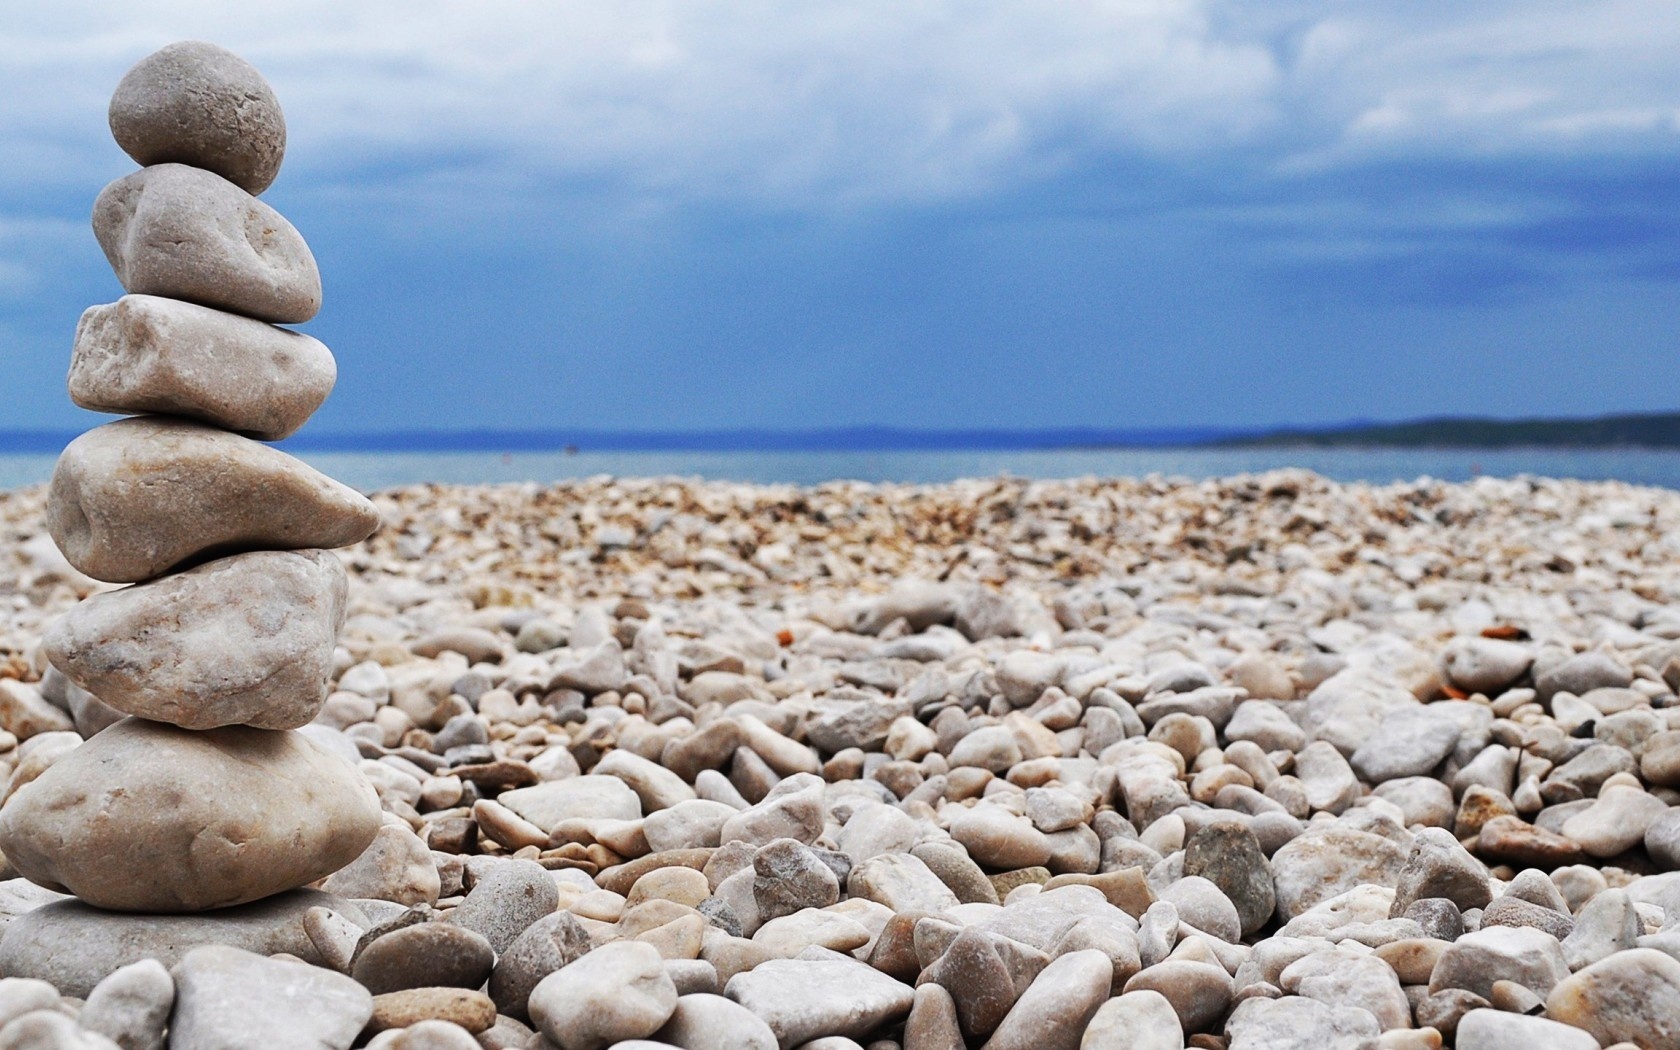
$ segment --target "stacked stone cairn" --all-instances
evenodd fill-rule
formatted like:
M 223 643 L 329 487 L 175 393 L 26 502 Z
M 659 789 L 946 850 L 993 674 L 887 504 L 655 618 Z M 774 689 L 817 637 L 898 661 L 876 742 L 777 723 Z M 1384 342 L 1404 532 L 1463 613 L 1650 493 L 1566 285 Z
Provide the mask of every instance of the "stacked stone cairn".
M 312 254 L 291 223 L 256 197 L 276 178 L 285 147 L 285 121 L 271 89 L 254 67 L 217 46 L 186 41 L 149 55 L 123 77 L 110 106 L 110 125 L 117 142 L 143 168 L 107 186 L 93 208 L 94 231 L 127 295 L 85 311 L 76 333 L 68 387 L 78 406 L 132 416 L 91 430 L 65 448 L 48 490 L 48 531 L 71 564 L 90 578 L 128 586 L 96 594 L 62 617 L 43 642 L 51 665 L 72 683 L 79 728 L 93 737 L 14 793 L 0 812 L 0 849 L 19 874 L 81 900 L 59 902 L 64 951 L 42 976 L 64 987 L 85 987 L 78 966 L 108 970 L 160 948 L 184 953 L 192 939 L 309 955 L 298 918 L 334 897 L 302 888 L 354 861 L 373 841 L 382 819 L 374 790 L 352 763 L 298 728 L 310 723 L 326 699 L 337 635 L 346 617 L 347 574 L 332 549 L 358 543 L 378 528 L 379 514 L 365 497 L 267 444 L 297 431 L 325 399 L 337 378 L 334 357 L 320 341 L 278 325 L 308 322 L 319 310 L 322 286 Z M 91 922 L 106 924 L 108 957 L 93 961 L 85 932 Z M 186 923 L 184 914 L 214 910 L 224 923 Z

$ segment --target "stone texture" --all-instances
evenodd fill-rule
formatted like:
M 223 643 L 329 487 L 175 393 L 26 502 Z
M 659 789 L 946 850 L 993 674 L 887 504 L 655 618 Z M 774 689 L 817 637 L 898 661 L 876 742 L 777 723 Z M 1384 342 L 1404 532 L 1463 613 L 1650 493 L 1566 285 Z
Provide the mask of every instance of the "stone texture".
M 375 995 L 417 987 L 440 986 L 479 989 L 491 975 L 496 955 L 489 942 L 473 931 L 445 922 L 424 922 L 393 931 L 375 939 L 357 954 L 349 975 Z
M 48 530 L 73 566 L 90 576 L 109 582 L 135 582 L 155 577 L 190 560 L 254 549 L 287 550 L 342 547 L 362 541 L 379 526 L 379 513 L 366 498 L 282 452 L 246 438 L 190 422 L 160 417 L 125 419 L 93 429 L 70 443 L 61 456 L 48 489 Z
M 1276 908 L 1276 894 L 1270 867 L 1255 835 L 1244 825 L 1235 821 L 1216 821 L 1203 826 L 1190 835 L 1186 843 L 1183 865 L 1183 875 L 1203 877 L 1221 890 L 1236 908 L 1244 936 L 1256 932 L 1270 920 Z
M 95 305 L 84 312 L 76 330 L 69 375 L 69 394 L 76 405 L 94 411 L 127 415 L 153 413 L 190 418 L 265 441 L 278 440 L 296 432 L 324 402 L 336 382 L 336 363 L 329 349 L 311 336 L 238 315 L 173 299 L 130 294 L 111 304 Z
M 193 949 L 175 966 L 176 1002 L 170 1021 L 170 1046 L 203 1050 L 239 1050 L 250 1046 L 253 1033 L 261 1033 L 261 1045 L 279 1050 L 318 1050 L 323 1047 L 348 1048 L 373 1013 L 373 999 L 367 990 L 349 977 L 300 962 L 266 958 L 238 948 L 212 945 Z
M 489 983 L 488 990 L 500 1013 L 522 1020 L 529 1020 L 527 1005 L 531 991 L 548 975 L 579 959 L 593 948 L 588 934 L 570 912 L 556 912 L 536 921 L 522 932 L 496 961 Z
M 52 625 L 42 642 L 48 659 L 74 683 L 124 713 L 196 730 L 243 724 L 280 731 L 310 723 L 327 699 L 337 635 L 344 621 L 348 579 L 338 557 L 326 551 L 260 551 L 219 559 L 178 574 L 95 596 L 75 606 Z
M 1111 961 L 1103 952 L 1089 949 L 1069 952 L 1052 961 L 1019 998 L 985 1045 L 986 1050 L 1078 1050 L 1087 1025 L 1100 1006 L 1108 999 L 1113 974 Z
M 405 906 L 436 903 L 441 892 L 441 879 L 428 847 L 404 822 L 388 820 L 379 826 L 369 845 L 350 862 L 329 876 L 322 885 L 325 890 L 345 897 L 378 899 Z
M 1459 1021 L 1455 1036 L 1455 1045 L 1461 1050 L 1599 1050 L 1600 1043 L 1588 1032 L 1553 1020 L 1486 1008 L 1469 1010 Z
M 668 1021 L 654 1035 L 654 1042 L 686 1050 L 777 1050 L 778 1043 L 775 1034 L 763 1020 L 733 1001 L 715 994 L 690 994 L 679 997 Z
M 321 279 L 314 259 L 302 236 L 276 210 L 211 172 L 179 164 L 161 164 L 137 171 L 108 185 L 95 200 L 92 228 L 125 292 L 183 300 L 281 325 L 307 322 L 319 312 L 322 296 Z
M 54 765 L 0 808 L 0 848 L 21 874 L 47 887 L 62 887 L 98 907 L 130 911 L 198 911 L 248 902 L 314 881 L 352 861 L 371 842 L 381 823 L 376 796 L 355 769 L 301 735 L 231 726 L 199 733 L 131 718 L 110 727 Z
M 0 939 L 0 973 L 46 980 L 67 995 L 86 998 L 100 981 L 116 970 L 150 957 L 171 966 L 189 951 L 204 944 L 221 944 L 263 955 L 286 953 L 320 966 L 325 962 L 305 932 L 303 918 L 312 907 L 325 907 L 348 916 L 352 921 L 365 922 L 364 916 L 348 902 L 321 891 L 298 890 L 246 905 L 193 915 L 142 914 L 126 915 L 102 911 L 76 900 L 64 900 L 42 906 L 11 920 Z
M 623 1040 L 649 1037 L 671 1018 L 679 997 L 657 950 L 647 944 L 620 941 L 603 945 L 544 978 L 529 995 L 529 1015 L 544 1035 L 565 1050 L 595 1050 Z
M 175 983 L 167 968 L 155 959 L 144 959 L 113 971 L 93 988 L 77 1018 L 83 1028 L 110 1038 L 125 1050 L 160 1050 L 164 1046 L 165 1032 L 176 997 Z
M 1495 926 L 1462 936 L 1443 953 L 1431 977 L 1429 988 L 1432 993 L 1448 989 L 1462 989 L 1487 998 L 1495 981 L 1508 980 L 1524 986 L 1542 996 L 1547 995 L 1557 983 L 1569 975 L 1569 967 L 1556 937 L 1533 928 Z
M 1635 1044 L 1643 1050 L 1677 1050 L 1680 1046 L 1680 961 L 1654 949 L 1638 948 L 1617 953 L 1562 980 L 1546 996 L 1546 1014 L 1552 1019 L 1584 1030 L 1606 1046 L 1623 1041 Z
M 169 163 L 185 164 L 211 171 L 255 195 L 272 184 L 281 166 L 286 144 L 286 127 L 278 101 L 263 76 L 245 60 L 219 46 L 201 41 L 184 41 L 168 45 L 141 60 L 124 75 L 112 96 L 108 116 L 110 129 L 119 146 L 141 166 Z
M 1367 1011 L 1350 1007 L 1335 1007 L 1305 997 L 1286 996 L 1277 999 L 1251 998 L 1239 1003 L 1225 1024 L 1228 1050 L 1364 1050 L 1372 1045 L 1379 1034 L 1378 1022 Z
M 1184 1033 L 1172 1004 L 1159 993 L 1151 990 L 1140 990 L 1115 997 L 1102 1004 L 1090 1021 L 1079 1045 L 1081 1050 L 1184 1050 L 1185 1041 Z
M 555 911 L 559 905 L 558 889 L 544 868 L 535 862 L 516 860 L 499 865 L 479 880 L 463 901 L 449 914 L 449 922 L 480 934 L 498 954 L 504 952 L 534 923 Z
M 913 989 L 859 962 L 815 948 L 799 959 L 772 960 L 731 978 L 724 993 L 765 1021 L 776 1035 L 781 1050 L 789 1050 L 821 1036 L 863 1037 L 908 1015 L 914 995 Z
M 1271 858 L 1279 920 L 1286 921 L 1320 903 L 1360 885 L 1394 886 L 1407 856 L 1400 846 L 1391 840 L 1369 832 L 1334 826 L 1301 835 L 1280 848 Z

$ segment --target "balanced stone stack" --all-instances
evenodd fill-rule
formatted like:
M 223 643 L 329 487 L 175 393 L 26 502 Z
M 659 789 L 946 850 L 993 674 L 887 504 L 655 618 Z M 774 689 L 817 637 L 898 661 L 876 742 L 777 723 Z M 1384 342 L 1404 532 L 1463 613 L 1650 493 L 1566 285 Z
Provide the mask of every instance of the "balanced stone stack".
M 113 136 L 142 169 L 107 186 L 94 204 L 93 231 L 128 295 L 85 312 L 76 333 L 69 383 L 72 399 L 83 408 L 135 416 L 92 429 L 65 448 L 48 491 L 48 530 L 72 566 L 95 579 L 132 586 L 96 595 L 62 617 L 43 642 L 51 664 L 81 690 L 82 732 L 96 735 L 14 793 L 0 812 L 0 851 L 29 880 L 77 895 L 84 920 L 97 909 L 155 914 L 120 922 L 169 926 L 158 913 L 200 912 L 254 902 L 319 880 L 360 856 L 382 822 L 376 793 L 353 764 L 297 729 L 314 720 L 326 698 L 336 640 L 346 614 L 347 572 L 330 549 L 357 543 L 376 531 L 379 515 L 368 499 L 265 443 L 296 431 L 322 403 L 337 379 L 334 358 L 320 341 L 277 325 L 307 322 L 321 306 L 321 282 L 312 254 L 292 224 L 256 197 L 275 179 L 284 151 L 286 128 L 273 92 L 255 68 L 220 47 L 189 41 L 167 47 L 138 63 L 122 80 L 109 107 Z

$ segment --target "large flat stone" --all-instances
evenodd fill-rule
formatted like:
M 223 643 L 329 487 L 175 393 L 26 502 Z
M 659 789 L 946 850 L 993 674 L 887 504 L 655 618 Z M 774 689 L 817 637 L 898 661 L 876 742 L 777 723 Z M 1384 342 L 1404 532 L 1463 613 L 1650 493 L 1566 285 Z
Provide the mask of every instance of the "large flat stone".
M 310 336 L 225 311 L 150 295 L 126 295 L 114 303 L 92 306 L 82 315 L 75 337 L 68 382 L 71 399 L 85 410 L 123 414 L 158 413 L 192 418 L 264 440 L 280 440 L 298 430 L 322 404 L 336 383 L 336 362 L 327 347 Z
M 139 719 L 125 719 L 93 737 L 18 791 L 0 811 L 0 849 L 24 877 L 50 888 L 67 890 L 95 906 L 124 911 L 187 912 L 239 905 L 313 882 L 354 860 L 371 842 L 382 821 L 376 794 L 359 771 L 301 734 L 230 726 L 198 733 Z
M 123 583 L 150 579 L 191 561 L 251 550 L 331 549 L 360 542 L 378 528 L 379 513 L 365 497 L 284 453 L 254 441 L 195 423 L 162 417 L 138 417 L 97 427 L 74 440 L 61 455 L 48 491 L 48 531 L 74 567 L 95 579 Z
M 12 920 L 0 938 L 0 971 L 9 976 L 39 978 L 53 984 L 63 994 L 84 999 L 101 979 L 122 967 L 149 957 L 171 967 L 194 948 L 218 943 L 265 955 L 285 952 L 316 965 L 327 965 L 304 930 L 304 916 L 311 907 L 327 907 L 361 925 L 367 920 L 355 906 L 340 898 L 313 890 L 298 890 L 250 904 L 192 915 L 128 914 L 104 911 L 77 900 L 63 900 L 33 910 Z

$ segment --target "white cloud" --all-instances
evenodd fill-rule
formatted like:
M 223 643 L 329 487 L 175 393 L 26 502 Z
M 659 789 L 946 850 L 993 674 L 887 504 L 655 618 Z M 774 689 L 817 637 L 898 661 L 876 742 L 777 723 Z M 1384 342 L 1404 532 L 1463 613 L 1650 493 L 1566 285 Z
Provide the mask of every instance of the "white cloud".
M 10 159 L 0 185 L 44 185 L 91 166 L 121 166 L 103 131 L 103 103 L 126 65 L 152 48 L 184 36 L 216 40 L 252 58 L 276 84 L 292 122 L 294 166 L 318 180 L 359 180 L 364 169 L 431 169 L 430 184 L 493 185 L 512 179 L 577 180 L 635 200 L 723 198 L 776 209 L 967 199 L 1122 154 L 1193 163 L 1236 154 L 1244 163 L 1281 172 L 1321 170 L 1378 155 L 1480 156 L 1605 149 L 1672 150 L 1680 133 L 1680 7 L 1670 0 L 1504 1 L 1465 5 L 1319 0 L 1066 0 L 1053 5 L 935 0 L 661 0 L 496 4 L 449 0 L 306 0 L 229 4 L 207 0 L 158 0 L 115 5 L 80 0 L 15 12 L 0 51 L 0 144 Z

